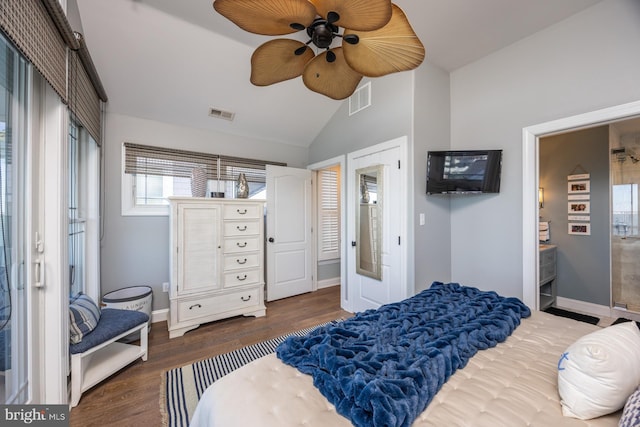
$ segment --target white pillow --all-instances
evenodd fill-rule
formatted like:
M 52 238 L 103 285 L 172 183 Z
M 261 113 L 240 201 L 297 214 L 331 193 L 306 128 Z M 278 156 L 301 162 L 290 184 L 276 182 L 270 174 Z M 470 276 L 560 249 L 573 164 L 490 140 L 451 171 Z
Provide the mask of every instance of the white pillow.
M 599 330 L 584 336 L 569 346 L 558 362 L 558 387 L 564 416 L 582 419 L 591 419 L 617 411 L 623 407 L 627 399 L 640 384 L 640 331 L 634 322 L 626 322 Z

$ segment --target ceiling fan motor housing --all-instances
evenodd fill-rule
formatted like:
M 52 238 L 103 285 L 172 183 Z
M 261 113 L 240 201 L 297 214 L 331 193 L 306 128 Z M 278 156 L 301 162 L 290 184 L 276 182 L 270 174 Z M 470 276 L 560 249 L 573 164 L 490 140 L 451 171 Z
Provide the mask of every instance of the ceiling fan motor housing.
M 314 45 L 321 49 L 328 49 L 336 35 L 338 34 L 339 28 L 335 25 L 330 23 L 326 20 L 318 17 L 307 29 L 307 33 Z

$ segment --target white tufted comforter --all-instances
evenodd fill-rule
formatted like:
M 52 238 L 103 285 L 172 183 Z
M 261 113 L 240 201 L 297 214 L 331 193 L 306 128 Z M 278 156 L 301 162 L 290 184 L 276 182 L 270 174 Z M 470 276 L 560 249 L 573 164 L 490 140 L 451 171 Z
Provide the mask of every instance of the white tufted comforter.
M 441 389 L 427 408 L 414 422 L 413 427 L 437 426 L 504 427 L 532 426 L 541 427 L 572 426 L 617 426 L 620 413 L 586 421 L 563 417 L 557 390 L 557 365 L 559 357 L 569 345 L 581 336 L 598 329 L 596 326 L 539 312 L 533 312 L 531 317 L 523 320 L 521 324 L 507 340 L 493 348 L 478 352 L 464 369 L 458 370 Z M 312 378 L 283 363 L 273 354 L 256 360 L 233 372 L 214 383 L 205 391 L 197 407 L 190 427 L 290 427 L 299 426 L 322 427 L 347 427 L 352 424 L 338 413 L 313 385 Z

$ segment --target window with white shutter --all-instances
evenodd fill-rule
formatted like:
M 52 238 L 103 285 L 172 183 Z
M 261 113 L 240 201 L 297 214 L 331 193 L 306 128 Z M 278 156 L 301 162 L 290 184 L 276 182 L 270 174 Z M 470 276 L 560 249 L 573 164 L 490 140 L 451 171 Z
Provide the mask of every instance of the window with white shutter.
M 317 175 L 318 185 L 318 260 L 322 261 L 339 259 L 340 235 L 340 169 L 338 165 L 327 169 L 319 170 Z

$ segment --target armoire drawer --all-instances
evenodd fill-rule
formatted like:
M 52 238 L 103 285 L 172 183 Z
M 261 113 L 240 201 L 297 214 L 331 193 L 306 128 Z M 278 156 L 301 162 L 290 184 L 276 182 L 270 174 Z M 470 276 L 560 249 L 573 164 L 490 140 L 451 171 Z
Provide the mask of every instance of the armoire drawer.
M 262 205 L 256 204 L 252 204 L 230 203 L 224 205 L 223 216 L 224 219 L 239 219 L 248 218 L 257 219 L 263 217 L 263 210 Z
M 260 278 L 260 274 L 259 270 L 255 269 L 253 270 L 242 270 L 235 272 L 230 273 L 226 273 L 224 277 L 224 282 L 223 286 L 226 288 L 241 286 L 245 285 L 258 283 Z
M 178 321 L 181 322 L 202 317 L 210 316 L 238 309 L 259 305 L 259 289 L 250 289 L 242 291 L 213 296 L 183 300 L 178 302 Z
M 258 236 L 252 237 L 243 237 L 224 239 L 224 254 L 243 252 L 249 252 L 258 251 L 260 242 Z
M 228 255 L 224 257 L 224 270 L 226 271 L 259 267 L 260 265 L 260 258 L 258 253 L 243 254 L 242 253 L 234 255 Z
M 224 236 L 237 236 L 254 235 L 258 235 L 260 231 L 260 224 L 258 220 L 249 220 L 245 221 L 224 221 Z

